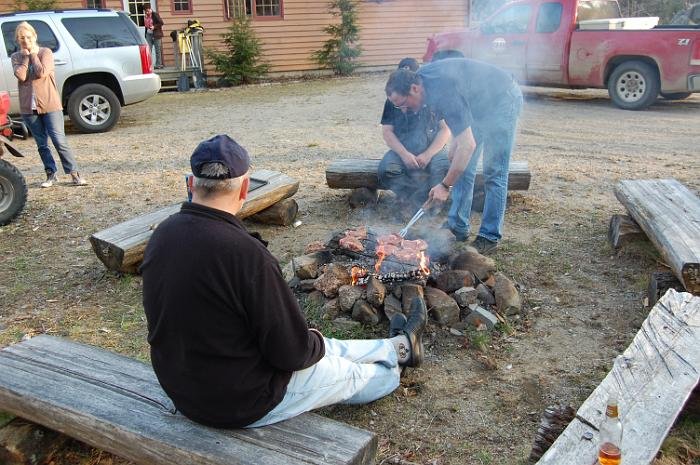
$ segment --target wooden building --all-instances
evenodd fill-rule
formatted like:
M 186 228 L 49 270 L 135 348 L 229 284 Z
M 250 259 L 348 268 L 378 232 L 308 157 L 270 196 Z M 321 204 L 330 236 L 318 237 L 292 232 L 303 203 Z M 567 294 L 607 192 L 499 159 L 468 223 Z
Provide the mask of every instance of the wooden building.
M 221 49 L 222 41 L 221 35 L 227 31 L 233 17 L 239 14 L 250 15 L 255 33 L 263 44 L 264 58 L 271 66 L 269 72 L 297 74 L 318 71 L 319 65 L 310 57 L 329 37 L 322 28 L 339 20 L 328 12 L 328 0 L 73 0 L 56 0 L 56 8 L 101 7 L 127 11 L 139 26 L 143 24 L 143 6 L 151 4 L 164 20 L 163 54 L 166 66 L 174 66 L 175 58 L 169 32 L 185 28 L 189 19 L 197 19 L 205 29 L 203 40 L 205 48 Z M 363 50 L 359 60 L 364 68 L 382 68 L 396 65 L 401 58 L 408 56 L 420 59 L 425 51 L 427 37 L 434 33 L 461 28 L 467 24 L 469 0 L 358 0 L 358 22 L 360 29 L 360 44 Z M 15 0 L 0 0 L 0 11 L 7 12 L 15 9 Z M 216 73 L 207 65 L 210 76 Z

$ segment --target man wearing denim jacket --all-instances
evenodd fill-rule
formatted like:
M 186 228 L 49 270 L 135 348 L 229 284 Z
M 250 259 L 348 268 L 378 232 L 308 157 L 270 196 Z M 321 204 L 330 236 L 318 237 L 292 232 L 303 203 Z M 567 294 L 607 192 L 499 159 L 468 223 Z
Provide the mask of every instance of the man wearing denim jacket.
M 523 103 L 522 93 L 511 75 L 492 65 L 469 59 L 456 58 L 433 62 L 420 68 L 418 72 L 398 70 L 391 74 L 385 89 L 388 99 L 396 106 L 417 109 L 426 103 L 446 122 L 453 135 L 448 157 L 452 163 L 444 179 L 430 190 L 428 204 L 445 202 L 451 195 L 452 201 L 448 216 L 447 225 L 460 242 L 469 238 L 469 223 L 477 164 L 483 153 L 483 164 L 485 199 L 481 224 L 477 237 L 471 244 L 481 253 L 486 253 L 496 248 L 501 237 L 507 197 L 509 164 L 513 147 L 517 122 Z

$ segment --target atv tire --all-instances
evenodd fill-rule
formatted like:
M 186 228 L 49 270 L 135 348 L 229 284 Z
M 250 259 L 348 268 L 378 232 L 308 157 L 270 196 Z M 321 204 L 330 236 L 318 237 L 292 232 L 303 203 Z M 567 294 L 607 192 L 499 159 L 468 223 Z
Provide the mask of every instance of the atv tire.
M 28 191 L 26 182 L 23 176 L 19 170 L 7 161 L 0 159 L 0 226 L 6 225 L 22 211 L 26 203 Z

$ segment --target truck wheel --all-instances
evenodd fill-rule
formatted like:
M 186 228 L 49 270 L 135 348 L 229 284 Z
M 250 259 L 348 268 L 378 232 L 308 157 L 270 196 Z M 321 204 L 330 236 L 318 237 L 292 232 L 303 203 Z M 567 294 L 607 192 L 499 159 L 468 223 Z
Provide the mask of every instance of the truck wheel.
M 619 65 L 615 68 L 608 81 L 608 88 L 609 94 L 614 104 L 620 108 L 630 110 L 640 110 L 648 107 L 655 101 L 658 95 L 660 86 L 658 74 L 654 68 L 644 62 L 638 61 L 627 61 Z
M 121 107 L 119 100 L 112 90 L 107 87 L 100 84 L 84 84 L 72 92 L 68 100 L 67 109 L 71 121 L 81 132 L 88 133 L 107 132 L 117 123 L 120 115 Z
M 449 58 L 464 58 L 463 53 L 457 50 L 444 50 L 436 52 L 433 56 L 432 61 L 436 61 Z
M 21 212 L 26 204 L 27 196 L 27 187 L 25 179 L 19 170 L 10 163 L 0 159 L 0 226 L 7 224 Z
M 680 92 L 676 93 L 661 93 L 661 95 L 664 99 L 669 100 L 682 100 L 687 98 L 691 95 L 693 95 L 689 92 Z

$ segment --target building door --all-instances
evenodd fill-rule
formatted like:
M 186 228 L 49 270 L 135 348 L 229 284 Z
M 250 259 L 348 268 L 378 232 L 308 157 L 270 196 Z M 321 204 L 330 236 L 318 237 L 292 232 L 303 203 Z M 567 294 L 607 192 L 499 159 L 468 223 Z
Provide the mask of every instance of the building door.
M 144 10 L 148 5 L 156 12 L 156 6 L 149 0 L 124 0 L 124 7 L 125 11 L 129 14 L 130 18 L 139 26 L 143 28 L 144 24 Z

